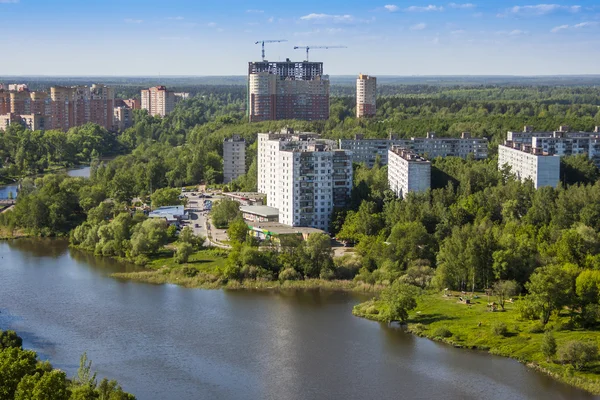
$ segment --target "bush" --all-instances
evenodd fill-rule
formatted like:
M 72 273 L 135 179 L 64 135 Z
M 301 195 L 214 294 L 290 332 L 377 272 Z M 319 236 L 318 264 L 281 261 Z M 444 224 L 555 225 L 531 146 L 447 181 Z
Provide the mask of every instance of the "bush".
M 598 345 L 595 343 L 584 342 L 576 340 L 565 343 L 559 350 L 558 355 L 561 362 L 572 365 L 577 370 L 581 369 L 591 362 L 598 358 Z
M 498 321 L 492 325 L 492 333 L 497 336 L 505 336 L 508 334 L 508 330 L 507 326 L 504 322 Z
M 176 251 L 174 255 L 175 262 L 179 264 L 186 263 L 187 263 L 189 259 L 189 256 L 194 252 L 193 247 L 191 244 L 187 243 L 182 243 L 180 244 L 179 244 Z
M 327 280 L 331 280 L 335 279 L 335 274 L 333 270 L 329 268 L 324 268 L 320 273 L 320 279 Z
M 199 271 L 195 268 L 186 266 L 182 268 L 182 274 L 187 277 L 190 278 L 192 278 L 196 276 L 197 275 Z
M 552 333 L 547 331 L 544 335 L 541 347 L 542 354 L 549 360 L 556 354 L 557 346 L 556 341 Z
M 295 269 L 291 268 L 286 268 L 279 273 L 279 280 L 283 282 L 283 281 L 300 280 L 301 278 L 301 274 L 296 271 Z
M 433 337 L 436 338 L 448 338 L 452 336 L 453 335 L 451 331 L 448 328 L 444 327 L 437 327 L 432 333 Z
M 376 315 L 379 314 L 379 311 L 375 305 L 370 305 L 366 310 L 365 312 L 368 314 L 372 315 Z
M 544 331 L 544 326 L 541 322 L 537 322 L 533 324 L 528 330 L 529 333 L 543 333 Z
M 415 323 L 417 324 L 413 324 L 409 325 L 409 331 L 417 335 L 421 335 L 426 329 L 425 325 L 421 323 Z

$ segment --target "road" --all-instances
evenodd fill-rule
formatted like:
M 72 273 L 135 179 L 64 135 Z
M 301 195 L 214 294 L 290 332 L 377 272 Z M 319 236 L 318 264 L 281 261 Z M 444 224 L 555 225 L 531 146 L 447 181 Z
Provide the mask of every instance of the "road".
M 224 230 L 218 230 L 211 226 L 209 226 L 209 218 L 208 216 L 209 210 L 205 209 L 204 204 L 205 199 L 213 201 L 221 199 L 222 196 L 210 193 L 208 195 L 212 196 L 208 199 L 204 197 L 205 193 L 201 192 L 188 192 L 183 193 L 188 200 L 186 208 L 190 217 L 189 224 L 195 235 L 204 237 L 207 239 L 204 244 L 206 246 L 211 246 L 225 248 L 229 248 L 229 246 L 216 242 L 226 240 L 228 239 Z

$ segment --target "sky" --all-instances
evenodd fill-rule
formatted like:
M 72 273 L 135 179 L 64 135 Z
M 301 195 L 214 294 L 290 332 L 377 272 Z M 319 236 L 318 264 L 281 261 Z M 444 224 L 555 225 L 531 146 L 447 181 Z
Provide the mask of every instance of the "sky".
M 588 0 L 539 3 L 523 0 L 474 0 L 467 2 L 384 0 L 304 0 L 298 1 L 184 0 L 0 0 L 0 75 L 158 76 L 163 75 L 245 75 L 248 61 L 260 61 L 260 40 L 288 40 L 265 45 L 267 60 L 303 60 L 306 52 L 293 46 L 346 46 L 346 48 L 314 49 L 310 52 L 310 61 L 323 61 L 325 73 L 332 75 L 354 75 L 358 74 L 414 76 L 423 75 L 533 75 L 600 74 L 600 0 Z

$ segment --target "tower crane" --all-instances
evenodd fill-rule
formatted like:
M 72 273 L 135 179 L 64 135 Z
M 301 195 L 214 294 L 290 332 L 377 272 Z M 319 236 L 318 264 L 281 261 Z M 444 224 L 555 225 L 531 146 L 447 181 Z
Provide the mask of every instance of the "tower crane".
M 262 61 L 265 61 L 265 43 L 270 43 L 287 42 L 287 40 L 258 40 L 260 41 L 256 41 L 255 44 L 259 44 L 259 42 L 262 46 Z
M 309 50 L 312 49 L 323 49 L 342 48 L 347 48 L 347 46 L 294 46 L 294 49 L 305 49 L 306 51 L 306 60 L 308 63 L 309 59 Z

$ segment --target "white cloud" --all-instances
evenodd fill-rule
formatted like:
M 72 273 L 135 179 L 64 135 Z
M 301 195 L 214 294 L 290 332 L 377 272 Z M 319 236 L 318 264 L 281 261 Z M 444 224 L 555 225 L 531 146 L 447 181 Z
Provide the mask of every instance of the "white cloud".
M 272 23 L 274 22 L 274 17 L 270 17 L 267 21 L 267 22 Z
M 592 26 L 597 26 L 599 23 L 595 21 L 586 21 L 573 25 L 574 26 L 566 25 L 561 25 L 553 28 L 550 32 L 555 33 L 559 32 L 563 30 L 574 29 L 579 29 Z
M 569 27 L 569 25 L 562 25 L 555 27 L 552 29 L 551 30 L 552 33 L 556 33 L 562 30 L 570 28 Z
M 176 16 L 174 17 L 169 17 L 166 19 L 171 20 L 184 20 L 184 17 L 182 16 Z
M 320 22 L 327 21 L 325 22 L 344 23 L 354 22 L 354 16 L 346 14 L 344 15 L 337 15 L 318 13 L 312 13 L 307 15 L 300 17 L 301 20 L 306 21 Z
M 527 34 L 527 31 L 524 31 L 516 29 L 514 30 L 513 30 L 508 33 L 510 37 L 511 36 L 518 36 L 522 35 Z
M 456 3 L 450 3 L 447 5 L 451 8 L 462 9 L 471 9 L 476 7 L 476 5 L 471 3 L 458 4 Z
M 209 27 L 216 27 L 217 25 L 217 23 L 213 22 L 211 22 L 206 25 Z
M 144 21 L 140 19 L 135 19 L 127 18 L 123 20 L 125 21 L 123 22 L 127 23 L 136 24 L 140 24 Z
M 539 4 L 535 5 L 515 6 L 509 9 L 510 12 L 514 14 L 529 15 L 543 15 L 559 11 L 566 11 L 575 13 L 581 11 L 581 6 L 577 5 L 571 6 L 566 6 L 555 4 Z
M 425 29 L 427 25 L 424 23 L 419 23 L 410 27 L 410 30 L 416 31 L 417 30 L 421 30 Z
M 264 13 L 264 10 L 253 9 L 249 9 L 245 11 L 248 13 Z
M 405 11 L 410 12 L 421 12 L 438 11 L 442 11 L 445 9 L 441 6 L 430 5 L 426 6 L 411 6 L 405 9 Z
M 395 12 L 399 10 L 399 7 L 395 5 L 391 5 L 385 5 L 384 7 L 387 11 L 391 12 Z

